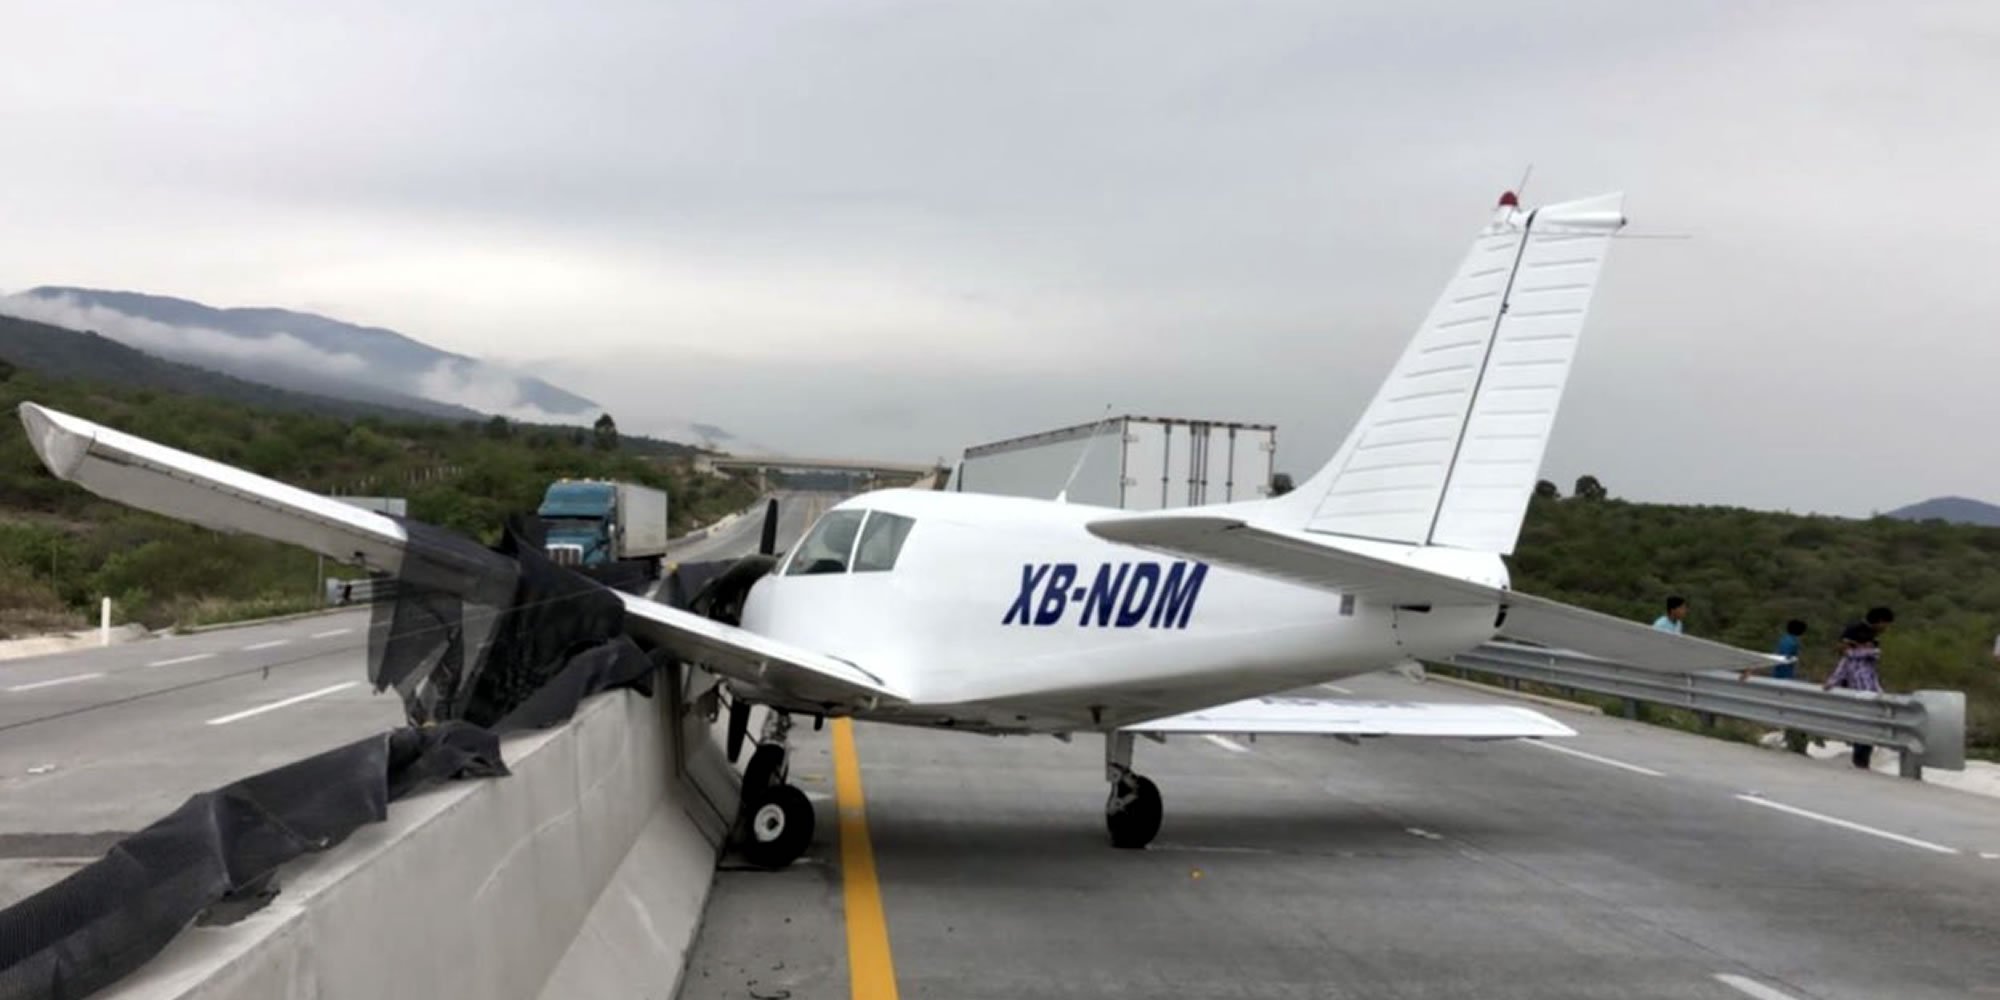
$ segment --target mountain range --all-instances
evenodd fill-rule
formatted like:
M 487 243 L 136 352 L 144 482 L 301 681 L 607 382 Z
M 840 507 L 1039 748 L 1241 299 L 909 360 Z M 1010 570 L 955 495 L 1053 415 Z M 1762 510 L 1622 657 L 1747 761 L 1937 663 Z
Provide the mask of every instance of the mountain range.
M 451 418 L 492 413 L 535 423 L 588 423 L 603 410 L 588 398 L 482 360 L 440 350 L 396 331 L 357 325 L 315 314 L 275 308 L 218 308 L 185 299 L 134 292 L 43 285 L 0 300 L 0 312 L 74 330 L 91 331 L 150 354 L 275 387 Z
M 2000 506 L 1973 499 L 1952 496 L 1934 498 L 1889 511 L 1884 516 L 1895 519 L 1911 521 L 1940 520 L 1955 523 L 1989 526 L 2000 526 Z
M 502 416 L 523 423 L 580 425 L 594 422 L 605 409 L 585 396 L 485 360 L 440 350 L 398 331 L 355 324 L 316 314 L 272 307 L 220 308 L 196 301 L 146 293 L 62 286 L 42 286 L 0 297 L 0 317 L 8 316 L 109 340 L 136 352 L 126 357 L 102 349 L 109 344 L 63 345 L 46 339 L 44 331 L 11 330 L 15 350 L 31 352 L 49 373 L 157 386 L 351 416 L 365 413 L 417 415 L 456 420 Z M 693 421 L 625 428 L 707 448 L 763 450 L 714 425 Z M 261 386 L 287 391 L 298 398 L 257 397 Z M 119 377 L 111 371 L 128 363 L 147 377 Z M 186 370 L 159 368 L 160 358 Z

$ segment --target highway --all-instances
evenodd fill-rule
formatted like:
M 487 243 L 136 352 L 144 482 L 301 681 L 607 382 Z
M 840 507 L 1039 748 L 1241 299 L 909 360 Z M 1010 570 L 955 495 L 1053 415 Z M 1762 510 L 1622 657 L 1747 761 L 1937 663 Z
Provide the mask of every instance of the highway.
M 901 998 L 1208 997 L 1531 998 L 1615 996 L 1738 999 L 2000 997 L 2000 800 L 1612 718 L 1549 708 L 1582 735 L 1555 745 L 1503 742 L 1179 739 L 1138 745 L 1138 768 L 1161 784 L 1168 813 L 1159 841 L 1145 852 L 1110 849 L 1102 825 L 1101 743 L 1097 739 L 995 738 L 856 724 L 863 809 L 888 947 L 849 932 L 853 888 L 843 872 L 830 734 L 799 727 L 792 776 L 821 806 L 816 842 L 806 859 L 779 873 L 723 867 L 683 981 L 682 1000 L 752 997 L 848 998 L 852 963 L 889 966 Z M 1502 697 L 1386 674 L 1351 679 L 1322 694 L 1451 701 L 1502 701 Z
M 393 691 L 376 696 L 367 681 L 368 609 L 351 609 L 291 620 L 0 662 L 0 906 L 9 905 L 99 856 L 116 840 L 168 814 L 191 795 L 402 724 L 402 705 Z M 751 551 L 755 548 L 761 517 L 740 517 L 726 531 L 674 546 L 670 560 L 714 559 L 713 551 Z M 780 543 L 789 545 L 828 501 L 815 493 L 782 495 Z

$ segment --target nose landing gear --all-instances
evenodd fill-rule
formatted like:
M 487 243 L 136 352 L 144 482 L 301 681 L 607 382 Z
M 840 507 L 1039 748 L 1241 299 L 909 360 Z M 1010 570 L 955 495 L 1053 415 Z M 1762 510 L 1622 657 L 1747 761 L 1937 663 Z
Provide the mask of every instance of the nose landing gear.
M 816 819 L 815 808 L 804 792 L 787 782 L 789 762 L 788 734 L 791 725 L 789 714 L 775 713 L 744 771 L 736 840 L 743 857 L 758 868 L 781 869 L 802 855 L 812 842 Z

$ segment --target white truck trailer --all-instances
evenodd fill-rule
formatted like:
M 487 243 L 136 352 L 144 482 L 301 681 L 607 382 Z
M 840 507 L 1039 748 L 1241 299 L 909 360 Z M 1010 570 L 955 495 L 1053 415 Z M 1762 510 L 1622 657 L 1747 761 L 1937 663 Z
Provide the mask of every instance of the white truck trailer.
M 948 487 L 952 490 L 1050 499 L 1065 491 L 1070 502 L 1136 510 L 1155 510 L 1262 498 L 1271 495 L 1276 446 L 1274 425 L 1126 415 L 966 449 Z

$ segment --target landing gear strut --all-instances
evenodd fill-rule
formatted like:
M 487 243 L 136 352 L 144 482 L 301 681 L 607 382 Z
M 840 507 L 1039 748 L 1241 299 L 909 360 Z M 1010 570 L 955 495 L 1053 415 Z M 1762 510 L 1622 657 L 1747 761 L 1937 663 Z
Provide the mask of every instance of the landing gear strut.
M 1131 770 L 1134 737 L 1132 733 L 1115 731 L 1106 734 L 1106 775 L 1112 786 L 1106 805 L 1106 822 L 1113 846 L 1125 849 L 1143 848 L 1155 837 L 1163 820 L 1163 803 L 1157 787 L 1151 780 Z
M 744 770 L 737 838 L 742 855 L 759 868 L 780 869 L 798 858 L 812 842 L 816 819 L 813 805 L 801 790 L 787 782 L 789 762 L 787 740 L 791 722 L 789 715 L 775 712 Z

